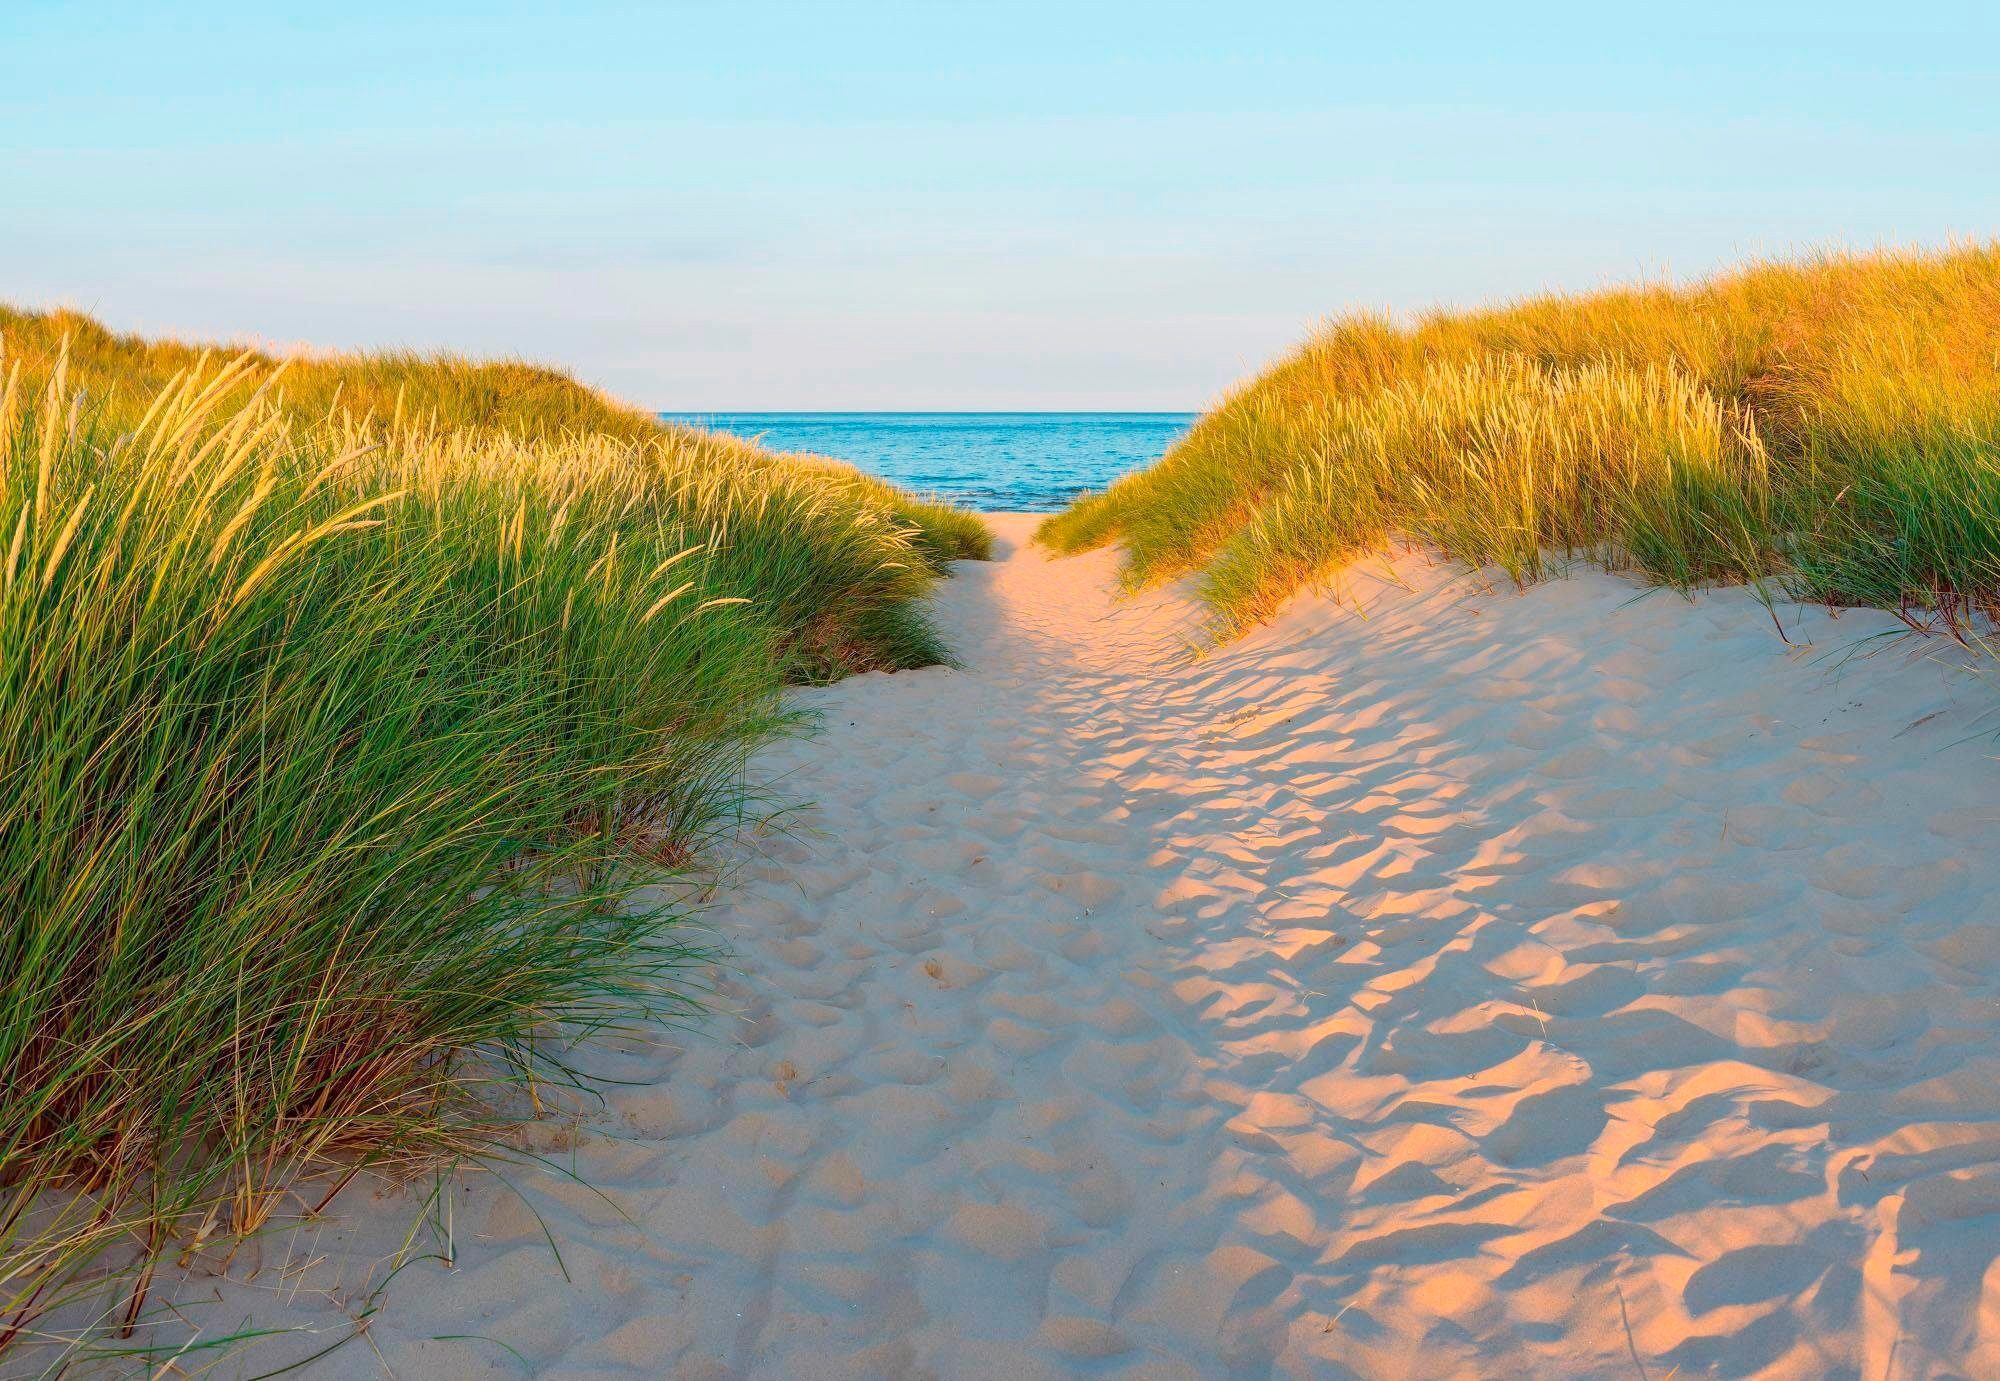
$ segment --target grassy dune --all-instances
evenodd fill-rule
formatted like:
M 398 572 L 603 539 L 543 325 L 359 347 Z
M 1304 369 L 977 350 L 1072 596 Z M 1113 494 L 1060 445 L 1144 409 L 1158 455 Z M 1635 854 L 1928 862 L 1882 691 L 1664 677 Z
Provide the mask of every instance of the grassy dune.
M 551 436 L 578 431 L 644 440 L 659 430 L 654 418 L 590 389 L 558 370 L 523 362 L 475 362 L 445 355 L 387 353 L 317 354 L 285 359 L 284 400 L 288 411 L 320 419 L 335 411 L 393 421 L 423 418 L 447 427 L 499 427 L 520 435 Z M 42 373 L 63 355 L 74 386 L 123 410 L 142 407 L 178 376 L 206 359 L 242 357 L 257 375 L 276 367 L 280 359 L 264 352 L 115 333 L 88 316 L 72 311 L 32 312 L 0 305 L 0 335 L 9 358 Z
M 746 754 L 793 722 L 778 694 L 785 683 L 939 662 L 946 654 L 915 602 L 953 556 L 984 554 L 978 521 L 831 465 L 656 425 L 546 371 L 439 360 L 343 358 L 290 366 L 116 339 L 69 321 L 9 315 L 0 399 L 0 1070 L 0 1349 L 37 1341 L 51 1314 L 95 1310 L 101 1335 L 143 1315 L 148 1259 L 227 1246 L 277 1216 L 317 1207 L 357 1164 L 417 1166 L 490 1146 L 498 1093 L 565 1084 L 564 1037 L 690 1013 L 701 1001 L 687 916 L 632 896 L 744 815 Z
M 2000 606 L 2000 245 L 1927 253 L 1878 253 L 1756 265 L 1688 287 L 1658 286 L 1539 298 L 1492 311 L 1433 314 L 1406 328 L 1369 315 L 1339 320 L 1218 406 L 1158 463 L 1048 520 L 1039 538 L 1065 552 L 1122 541 L 1135 587 L 1193 572 L 1226 634 L 1266 618 L 1297 588 L 1395 537 L 1428 543 L 1469 564 L 1496 564 L 1524 583 L 1577 556 L 1676 587 L 1771 577 L 1800 600 L 1894 608 L 1915 624 L 1962 632 Z

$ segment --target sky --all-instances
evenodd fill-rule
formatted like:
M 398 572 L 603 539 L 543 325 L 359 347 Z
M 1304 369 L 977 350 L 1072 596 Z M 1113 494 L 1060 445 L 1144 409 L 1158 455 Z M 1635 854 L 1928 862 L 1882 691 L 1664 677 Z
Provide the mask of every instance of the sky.
M 1410 312 L 1644 277 L 1697 275 L 1751 255 L 2000 236 L 2000 23 L 1978 5 L 1432 5 L 1235 3 L 597 3 L 67 4 L 0 2 L 0 301 L 82 308 L 122 331 L 321 347 L 411 347 L 556 362 L 633 403 L 673 411 L 852 409 L 1195 409 L 1296 343 L 1319 319 L 1355 309 Z

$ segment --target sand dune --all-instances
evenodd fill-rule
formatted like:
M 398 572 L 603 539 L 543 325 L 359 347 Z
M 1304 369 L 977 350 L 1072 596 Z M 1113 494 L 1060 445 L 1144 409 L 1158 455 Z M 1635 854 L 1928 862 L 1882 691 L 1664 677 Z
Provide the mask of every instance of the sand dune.
M 867 676 L 810 695 L 825 729 L 758 763 L 782 790 L 816 801 L 796 834 L 750 841 L 714 919 L 738 954 L 723 1016 L 701 1034 L 591 1057 L 627 1084 L 535 1144 L 578 1176 L 463 1177 L 448 1191 L 453 1267 L 410 1265 L 359 1339 L 314 1364 L 307 1376 L 899 1377 L 1930 1376 L 2000 1374 L 2000 928 L 1995 917 L 1998 692 L 1935 643 L 1880 639 L 1886 616 L 1783 611 L 1794 651 L 1744 592 L 1685 601 L 1591 572 L 1517 596 L 1411 557 L 1349 574 L 1365 618 L 1324 598 L 1298 600 L 1277 623 L 1198 662 L 1182 655 L 1194 612 L 1171 593 L 1115 602 L 1110 554 L 1053 561 L 1025 544 L 1032 520 L 1004 518 L 1007 560 L 963 568 L 937 604 L 968 669 Z M 272 1240 L 182 1293 L 210 1331 L 242 1320 L 304 1328 L 250 1354 L 269 1366 L 334 1339 L 416 1213 L 411 1195 L 349 1192 L 335 1223 Z

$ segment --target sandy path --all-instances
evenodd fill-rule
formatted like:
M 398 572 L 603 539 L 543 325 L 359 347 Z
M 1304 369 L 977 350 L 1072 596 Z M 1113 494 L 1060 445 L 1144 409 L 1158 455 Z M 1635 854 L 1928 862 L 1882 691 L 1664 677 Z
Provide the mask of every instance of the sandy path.
M 938 605 L 968 670 L 865 677 L 813 695 L 826 729 L 761 763 L 818 808 L 749 862 L 716 918 L 740 954 L 728 993 L 742 1017 L 680 1047 L 605 1057 L 629 1081 L 577 1129 L 544 1136 L 594 1188 L 533 1176 L 518 1198 L 475 1176 L 452 1190 L 456 1270 L 411 1266 L 369 1331 L 310 1374 L 835 1377 L 1728 1375 L 1909 1377 L 2000 1372 L 2000 856 L 1990 845 L 2000 798 L 1988 733 L 2000 693 L 1908 646 L 1844 663 L 1785 650 L 1764 611 L 1739 592 L 1688 603 L 1591 573 L 1516 597 L 1404 559 L 1407 590 L 1356 575 L 1367 621 L 1305 599 L 1276 625 L 1192 666 L 1176 654 L 1191 612 L 1171 595 L 1112 601 L 1110 554 L 1053 562 L 1025 546 L 1028 520 L 1002 518 L 1007 560 L 963 568 Z M 227 1309 L 322 1328 L 410 1209 L 348 1200 L 340 1228 L 287 1249 L 313 1269 L 225 1287 Z M 1792 614 L 1820 649 L 1850 646 L 1886 619 Z

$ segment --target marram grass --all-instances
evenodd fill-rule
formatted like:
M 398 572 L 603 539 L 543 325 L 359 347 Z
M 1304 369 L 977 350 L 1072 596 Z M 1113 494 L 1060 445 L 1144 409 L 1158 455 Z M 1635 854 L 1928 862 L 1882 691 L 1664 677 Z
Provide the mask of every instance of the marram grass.
M 312 398 L 253 356 L 220 365 L 193 354 L 146 396 L 101 377 L 93 395 L 59 349 L 0 361 L 0 1091 L 0 1359 L 12 1348 L 144 1347 L 148 1273 L 160 1258 L 214 1253 L 280 1215 L 314 1209 L 356 1164 L 420 1167 L 489 1143 L 497 1091 L 571 1082 L 560 1053 L 569 1037 L 692 1013 L 706 954 L 677 910 L 639 904 L 634 891 L 742 817 L 745 755 L 792 722 L 779 697 L 784 682 L 935 663 L 946 655 L 916 602 L 952 555 L 980 552 L 977 522 L 834 467 L 679 430 L 496 427 L 513 402 L 451 421 L 423 364 L 400 364 L 403 408 L 385 414 Z
M 1963 633 L 2000 610 L 2000 245 L 1927 253 L 1879 253 L 1757 265 L 1685 288 L 1648 287 L 1544 298 L 1486 312 L 1430 315 L 1407 329 L 1368 315 L 1338 321 L 1210 412 L 1159 462 L 1045 522 L 1039 539 L 1066 552 L 1121 541 L 1135 587 L 1193 572 L 1225 635 L 1268 617 L 1292 592 L 1393 538 L 1423 541 L 1466 563 L 1498 566 L 1523 583 L 1549 573 L 1552 559 L 1580 556 L 1678 588 L 1769 577 L 1798 599 L 1895 609 L 1913 624 Z
M 586 387 L 559 370 L 520 361 L 475 362 L 442 354 L 317 352 L 287 358 L 282 403 L 298 417 L 324 418 L 335 412 L 392 423 L 425 422 L 448 429 L 497 428 L 532 437 L 588 432 L 644 440 L 660 430 L 654 418 Z M 217 354 L 242 357 L 254 376 L 263 377 L 281 361 L 271 354 L 114 333 L 87 315 L 67 310 L 36 312 L 0 305 L 0 336 L 10 357 L 38 374 L 62 357 L 71 383 L 93 399 L 108 400 L 117 412 L 139 411 L 173 381 Z

